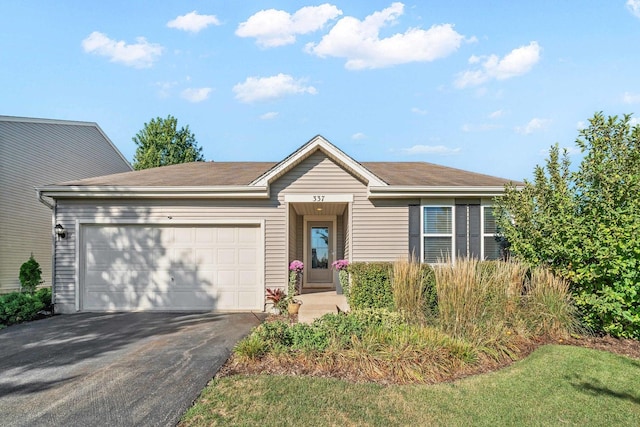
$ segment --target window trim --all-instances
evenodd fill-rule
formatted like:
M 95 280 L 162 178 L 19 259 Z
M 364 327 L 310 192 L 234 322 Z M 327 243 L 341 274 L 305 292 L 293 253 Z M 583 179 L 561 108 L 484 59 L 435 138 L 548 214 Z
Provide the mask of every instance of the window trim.
M 456 255 L 455 251 L 456 237 L 455 232 L 456 228 L 455 207 L 455 201 L 452 203 L 427 203 L 423 200 L 420 204 L 420 262 L 436 265 L 441 263 L 428 263 L 425 259 L 425 237 L 449 237 L 451 242 L 450 255 L 453 264 L 456 260 Z M 426 233 L 424 227 L 424 220 L 425 208 L 448 208 L 451 216 L 451 231 L 449 234 L 435 233 Z M 481 236 L 480 243 L 481 259 L 486 261 L 485 237 L 495 237 L 495 232 L 487 233 L 485 229 L 485 208 L 493 208 L 496 206 L 489 201 L 481 200 L 480 207 L 480 214 Z
M 420 262 L 434 265 L 443 264 L 438 262 L 430 263 L 425 260 L 425 238 L 430 237 L 449 237 L 451 242 L 450 247 L 450 257 L 452 262 L 455 262 L 455 224 L 454 205 L 446 204 L 427 204 L 421 203 L 420 208 L 420 247 L 421 251 Z M 451 230 L 449 234 L 441 233 L 426 233 L 425 231 L 424 222 L 425 208 L 448 208 L 451 221 Z
M 488 208 L 494 209 L 496 207 L 490 203 L 482 203 L 481 206 L 481 229 L 482 227 L 481 251 L 483 260 L 488 260 L 485 250 L 485 237 L 493 237 L 495 238 L 497 230 L 497 224 L 495 232 L 487 233 L 485 229 L 485 209 Z M 495 221 L 495 214 L 494 217 L 494 223 Z M 498 259 L 500 258 L 495 258 Z

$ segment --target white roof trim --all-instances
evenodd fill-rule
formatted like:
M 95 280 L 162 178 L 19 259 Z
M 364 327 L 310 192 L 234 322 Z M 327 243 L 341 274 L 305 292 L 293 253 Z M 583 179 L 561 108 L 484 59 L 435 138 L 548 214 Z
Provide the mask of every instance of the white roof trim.
M 480 196 L 493 197 L 504 195 L 504 186 L 469 186 L 465 187 L 455 186 L 394 186 L 374 187 L 370 186 L 368 196 L 371 198 L 394 198 L 417 197 L 464 197 L 471 196 L 476 197 Z
M 198 198 L 269 198 L 269 192 L 267 187 L 250 186 L 175 186 L 171 187 L 161 186 L 154 187 L 150 186 L 139 187 L 127 186 L 49 186 L 36 189 L 44 196 L 55 198 L 113 198 L 183 198 L 187 199 Z
M 282 175 L 306 158 L 319 148 L 334 160 L 342 163 L 355 173 L 359 175 L 367 181 L 369 185 L 384 186 L 389 185 L 372 173 L 366 168 L 332 144 L 319 134 L 275 166 L 249 184 L 251 186 L 267 186 L 276 178 Z

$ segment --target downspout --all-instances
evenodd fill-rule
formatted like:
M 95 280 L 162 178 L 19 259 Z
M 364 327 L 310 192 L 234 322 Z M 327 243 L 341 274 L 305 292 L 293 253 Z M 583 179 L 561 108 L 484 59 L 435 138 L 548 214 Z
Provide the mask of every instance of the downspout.
M 55 227 L 56 218 L 57 214 L 57 204 L 55 201 L 52 203 L 45 199 L 40 189 L 36 188 L 37 196 L 39 201 L 52 210 L 51 242 L 51 299 L 52 299 L 51 304 L 52 310 L 55 310 L 55 282 L 54 282 L 56 274 L 55 249 L 55 241 L 56 237 L 53 231 Z

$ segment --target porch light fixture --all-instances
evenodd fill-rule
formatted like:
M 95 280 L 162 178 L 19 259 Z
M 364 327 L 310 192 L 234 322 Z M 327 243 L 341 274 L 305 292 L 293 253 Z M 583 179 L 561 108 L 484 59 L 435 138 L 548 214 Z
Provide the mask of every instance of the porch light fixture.
M 316 211 L 320 212 L 324 209 L 319 207 L 315 209 L 317 210 Z
M 55 234 L 60 238 L 65 238 L 66 236 L 66 232 L 64 228 L 61 224 L 57 224 L 54 229 Z

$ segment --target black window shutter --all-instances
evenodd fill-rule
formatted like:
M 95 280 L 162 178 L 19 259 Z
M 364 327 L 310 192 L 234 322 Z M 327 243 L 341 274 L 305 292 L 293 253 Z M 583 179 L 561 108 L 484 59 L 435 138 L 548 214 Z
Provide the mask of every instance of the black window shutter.
M 469 205 L 469 256 L 475 258 L 480 259 L 481 255 L 481 217 L 480 213 L 481 205 Z
M 467 205 L 455 205 L 455 247 L 456 257 L 463 257 L 463 258 L 468 256 L 467 238 Z
M 409 216 L 408 220 L 409 230 L 409 259 L 414 258 L 418 260 L 422 261 L 422 255 L 420 249 L 421 228 L 420 219 L 420 205 L 410 204 L 408 207 L 408 212 Z

